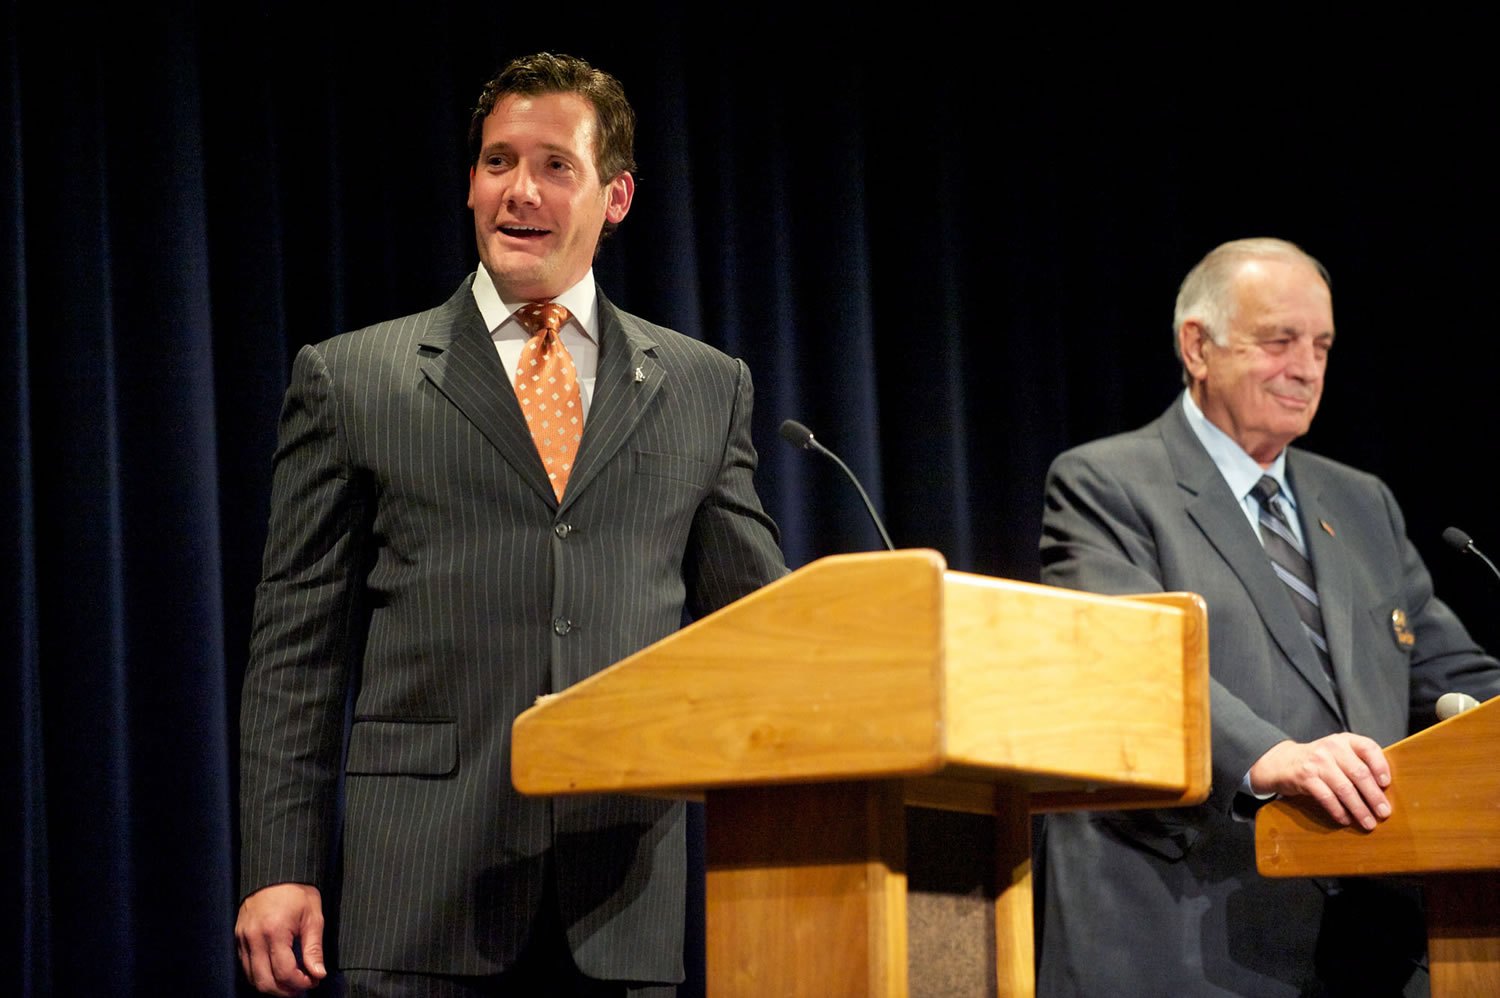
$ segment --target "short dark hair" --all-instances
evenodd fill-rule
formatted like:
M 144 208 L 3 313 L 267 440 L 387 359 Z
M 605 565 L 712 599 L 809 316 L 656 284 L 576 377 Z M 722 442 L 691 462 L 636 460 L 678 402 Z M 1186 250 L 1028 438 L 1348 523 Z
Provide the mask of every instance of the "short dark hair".
M 546 52 L 514 59 L 506 64 L 494 78 L 485 84 L 472 115 L 468 135 L 470 165 L 477 165 L 481 148 L 484 121 L 503 98 L 515 94 L 534 96 L 558 93 L 576 94 L 589 102 L 596 112 L 596 136 L 595 164 L 601 183 L 607 183 L 621 173 L 636 171 L 633 149 L 636 118 L 619 81 L 609 74 L 595 68 L 581 58 Z

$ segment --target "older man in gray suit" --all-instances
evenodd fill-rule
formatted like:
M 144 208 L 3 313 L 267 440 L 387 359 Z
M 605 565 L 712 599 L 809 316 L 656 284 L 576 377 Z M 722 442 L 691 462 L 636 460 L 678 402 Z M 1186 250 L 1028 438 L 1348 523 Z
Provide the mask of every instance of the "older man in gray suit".
M 270 528 L 242 709 L 243 853 L 238 942 L 244 971 L 262 991 L 286 995 L 317 985 L 335 960 L 324 947 L 324 903 L 337 911 L 337 960 L 352 995 L 669 994 L 682 976 L 684 817 L 681 804 L 635 799 L 524 799 L 508 778 L 511 720 L 541 694 L 567 687 L 677 628 L 683 611 L 706 613 L 785 573 L 776 533 L 754 490 L 750 377 L 742 362 L 616 309 L 595 287 L 591 267 L 600 236 L 624 219 L 633 198 L 633 114 L 617 81 L 572 57 L 541 55 L 515 61 L 485 88 L 471 122 L 469 190 L 481 265 L 443 306 L 304 348 L 297 357 L 282 416 Z
M 1335 820 L 1369 829 L 1391 813 L 1384 791 L 1393 777 L 1380 747 L 1432 721 L 1436 698 L 1451 689 L 1486 697 L 1500 691 L 1500 664 L 1483 654 L 1434 591 L 1391 492 L 1372 475 L 1287 446 L 1307 431 L 1318 407 L 1334 331 L 1329 283 L 1320 263 L 1280 239 L 1249 239 L 1218 246 L 1187 275 L 1178 298 L 1173 331 L 1188 390 L 1158 419 L 1141 430 L 1089 444 L 1059 456 L 1049 473 L 1041 550 L 1044 582 L 1104 593 L 1186 590 L 1202 593 L 1209 609 L 1213 778 L 1211 798 L 1196 809 L 1050 816 L 1043 833 L 1045 891 L 1039 991 L 1046 996 L 1379 995 L 1425 992 L 1422 920 L 1414 898 L 1378 884 L 1263 880 L 1255 870 L 1251 819 L 1257 802 L 1274 795 L 1311 795 Z

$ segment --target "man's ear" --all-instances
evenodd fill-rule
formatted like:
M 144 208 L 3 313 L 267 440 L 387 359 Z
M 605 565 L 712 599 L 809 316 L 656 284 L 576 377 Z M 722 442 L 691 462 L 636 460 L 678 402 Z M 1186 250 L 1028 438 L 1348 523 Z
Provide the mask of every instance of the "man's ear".
M 1186 319 L 1178 329 L 1178 338 L 1183 365 L 1191 381 L 1196 382 L 1206 378 L 1207 370 L 1207 362 L 1204 353 L 1210 341 L 1209 331 L 1198 319 Z
M 625 218 L 628 212 L 633 198 L 634 186 L 633 176 L 628 172 L 622 172 L 608 183 L 606 193 L 607 202 L 605 216 L 608 221 L 617 224 Z

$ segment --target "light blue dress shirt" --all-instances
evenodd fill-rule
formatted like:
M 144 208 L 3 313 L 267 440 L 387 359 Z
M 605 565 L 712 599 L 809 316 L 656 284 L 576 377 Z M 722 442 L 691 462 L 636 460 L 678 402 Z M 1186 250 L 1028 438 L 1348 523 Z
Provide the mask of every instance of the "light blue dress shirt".
M 1259 526 L 1260 504 L 1251 491 L 1262 476 L 1271 476 L 1281 489 L 1277 500 L 1283 503 L 1297 547 L 1305 554 L 1307 550 L 1296 499 L 1285 474 L 1285 450 L 1279 453 L 1270 467 L 1264 470 L 1225 432 L 1206 418 L 1189 394 L 1186 390 L 1182 396 L 1184 414 L 1190 427 L 1207 452 L 1234 495 L 1239 499 L 1241 507 L 1257 538 L 1261 536 Z

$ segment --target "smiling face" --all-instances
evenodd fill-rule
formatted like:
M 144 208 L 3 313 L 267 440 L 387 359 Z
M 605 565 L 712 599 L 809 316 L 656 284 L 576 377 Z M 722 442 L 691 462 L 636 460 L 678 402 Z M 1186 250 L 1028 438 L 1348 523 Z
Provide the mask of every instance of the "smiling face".
M 1193 398 L 1206 417 L 1232 438 L 1263 467 L 1268 467 L 1290 442 L 1308 431 L 1320 400 L 1327 360 L 1334 336 L 1331 298 L 1327 284 L 1312 265 L 1296 259 L 1251 259 L 1242 264 L 1228 287 L 1232 304 L 1222 343 L 1216 343 L 1198 319 L 1187 319 L 1179 330 L 1179 340 Z
M 479 256 L 505 301 L 550 301 L 582 278 L 591 266 L 605 220 L 619 223 L 627 214 L 633 193 L 633 177 L 627 172 L 602 183 L 596 168 L 597 128 L 595 111 L 588 101 L 573 93 L 552 93 L 533 96 L 517 94 L 502 99 L 484 121 L 478 159 L 470 169 L 468 205 L 473 211 Z

